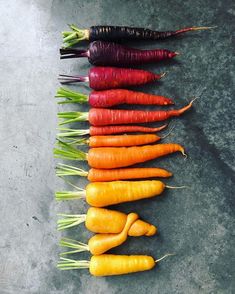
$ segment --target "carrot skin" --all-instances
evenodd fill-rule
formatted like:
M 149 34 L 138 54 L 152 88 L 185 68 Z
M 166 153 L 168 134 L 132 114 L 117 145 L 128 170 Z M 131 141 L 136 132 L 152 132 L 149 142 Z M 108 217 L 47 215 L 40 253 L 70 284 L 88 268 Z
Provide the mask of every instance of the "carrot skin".
M 150 145 L 131 147 L 109 147 L 91 148 L 88 153 L 87 159 L 90 166 L 94 168 L 101 169 L 109 169 L 129 166 L 135 164 L 140 163 L 163 156 L 173 153 L 178 151 L 184 154 L 184 149 L 181 145 L 177 144 L 173 144 L 169 143 L 170 144 L 164 144 Z
M 127 215 L 124 213 L 118 211 L 102 208 L 90 207 L 87 212 L 86 223 L 85 221 L 86 228 L 92 232 L 97 233 L 101 233 L 105 234 L 109 233 L 116 234 L 120 233 L 123 229 L 126 223 L 127 219 Z M 152 236 L 156 234 L 158 229 L 153 225 L 146 222 L 142 220 L 138 219 L 133 223 L 128 232 L 128 235 L 136 237 L 139 236 Z
M 89 105 L 95 108 L 103 108 L 110 107 L 121 104 L 131 104 L 154 105 L 173 105 L 174 103 L 171 99 L 162 96 L 156 95 L 147 94 L 145 93 L 132 91 L 124 89 L 115 89 L 111 90 L 97 91 L 92 91 L 89 96 Z
M 95 108 L 91 108 L 89 112 L 89 121 L 92 125 L 97 126 L 108 125 L 129 124 L 153 122 L 163 121 L 175 116 L 179 116 L 192 107 L 192 101 L 188 105 L 180 109 L 175 110 L 161 111 L 163 110 L 153 111 L 129 110 L 111 109 Z
M 145 199 L 155 197 L 159 195 L 163 192 L 165 188 L 165 184 L 161 181 L 151 180 L 146 181 L 133 181 L 125 182 L 127 181 L 101 182 L 91 183 L 86 186 L 86 200 L 89 205 L 96 207 L 103 207 L 107 206 L 126 202 L 130 202 Z
M 90 126 L 89 130 L 89 134 L 92 136 L 99 135 L 107 135 L 111 134 L 128 133 L 134 132 L 151 133 L 160 131 L 166 128 L 167 126 L 168 125 L 164 125 L 159 127 L 153 128 L 149 127 L 137 126 L 133 126 L 119 125 L 117 126 Z
M 141 85 L 159 80 L 163 76 L 160 74 L 156 74 L 148 71 L 133 69 L 120 68 L 110 67 L 92 67 L 89 72 L 89 85 L 91 89 L 98 90 L 102 90 L 118 88 L 125 87 Z
M 133 224 L 138 218 L 138 214 L 134 213 L 129 213 L 124 227 L 122 231 L 120 233 L 116 234 L 97 234 L 90 238 L 88 245 L 90 251 L 92 255 L 99 255 L 104 253 L 111 249 L 120 245 L 125 242 L 128 236 L 128 232 L 130 228 Z
M 157 177 L 166 178 L 172 176 L 172 173 L 164 169 L 158 168 L 124 168 L 108 170 L 102 169 L 97 169 L 91 168 L 88 173 L 88 177 L 87 177 L 90 182 L 105 182 L 119 180 L 137 179 L 152 178 Z
M 120 255 L 103 254 L 98 256 L 92 256 L 91 258 L 90 265 L 89 269 L 91 274 L 95 276 L 103 276 L 118 275 L 125 274 L 142 271 L 148 270 L 152 269 L 155 265 L 154 259 L 150 256 L 138 255 L 134 255 L 130 256 Z
M 117 26 L 92 26 L 89 30 L 89 39 L 90 41 L 99 40 L 109 41 L 132 40 L 160 40 L 164 39 L 185 33 L 191 31 L 197 30 L 200 28 L 189 27 L 191 28 L 184 28 L 179 30 L 173 31 L 157 31 L 144 28 L 135 27 Z
M 102 147 L 119 147 L 145 145 L 159 141 L 162 138 L 154 134 L 144 134 L 140 135 L 116 135 L 110 136 L 91 136 L 88 141 L 89 141 L 89 147 L 93 148 Z

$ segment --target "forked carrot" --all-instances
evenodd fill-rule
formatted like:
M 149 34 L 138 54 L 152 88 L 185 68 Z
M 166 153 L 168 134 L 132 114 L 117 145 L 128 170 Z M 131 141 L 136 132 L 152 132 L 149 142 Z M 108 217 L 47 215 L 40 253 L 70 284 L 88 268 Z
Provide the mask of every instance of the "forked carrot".
M 62 230 L 76 226 L 84 222 L 87 229 L 93 233 L 112 234 L 118 234 L 123 231 L 124 228 L 127 221 L 127 214 L 118 211 L 106 209 L 107 208 L 102 208 L 90 207 L 87 212 L 87 214 L 67 215 L 69 214 L 59 214 L 60 217 L 64 217 L 57 221 L 58 226 L 58 230 Z M 156 234 L 158 230 L 157 227 L 144 221 L 138 218 L 131 226 L 128 231 L 128 236 L 136 237 L 141 236 L 152 236 Z

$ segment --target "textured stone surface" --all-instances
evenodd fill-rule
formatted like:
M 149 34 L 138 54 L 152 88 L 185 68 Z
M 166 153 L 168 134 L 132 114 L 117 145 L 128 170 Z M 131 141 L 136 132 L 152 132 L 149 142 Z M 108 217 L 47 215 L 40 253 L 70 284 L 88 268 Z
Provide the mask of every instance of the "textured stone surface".
M 11 0 L 0 2 L 1 19 L 0 34 L 1 55 L 0 96 L 1 169 L 0 174 L 1 201 L 0 210 L 1 219 L 0 258 L 0 293 L 83 294 L 98 293 L 159 293 L 163 294 L 182 293 L 234 293 L 234 243 L 234 221 L 233 217 L 234 199 L 234 105 L 233 98 L 234 80 L 233 35 L 235 28 L 235 6 L 232 0 L 218 1 L 206 0 L 192 1 L 93 1 Z M 174 172 L 175 177 L 166 182 L 172 185 L 189 185 L 189 189 L 168 191 L 160 198 L 118 206 L 123 211 L 137 211 L 145 219 L 159 226 L 160 236 L 152 238 L 129 238 L 125 244 L 112 252 L 126 254 L 148 254 L 158 257 L 167 252 L 174 252 L 178 254 L 164 261 L 152 271 L 127 276 L 100 278 L 91 277 L 87 270 L 60 272 L 55 267 L 59 251 L 57 244 L 61 234 L 56 231 L 56 212 L 84 213 L 88 207 L 83 202 L 55 203 L 53 196 L 54 189 L 65 189 L 65 184 L 54 176 L 55 163 L 52 154 L 57 124 L 57 108 L 53 96 L 58 86 L 57 73 L 87 73 L 87 60 L 59 61 L 58 49 L 61 41 L 59 32 L 66 28 L 66 23 L 75 23 L 84 28 L 94 24 L 134 25 L 165 30 L 194 25 L 218 25 L 216 30 L 189 34 L 183 37 L 158 43 L 135 44 L 141 48 L 166 47 L 183 53 L 176 61 L 145 67 L 155 71 L 168 71 L 168 75 L 160 85 L 147 86 L 141 89 L 174 97 L 178 108 L 195 96 L 199 97 L 193 110 L 180 119 L 174 121 L 175 129 L 166 140 L 184 144 L 189 155 L 186 161 L 179 155 L 148 163 L 144 166 L 162 166 Z M 85 242 L 90 235 L 82 226 L 77 229 L 72 229 L 66 234 Z M 88 109 L 85 107 L 69 106 L 62 109 Z M 74 258 L 89 258 L 89 254 L 80 254 Z M 86 184 L 85 179 L 76 181 L 81 187 Z M 88 88 L 76 86 L 80 90 L 88 93 Z

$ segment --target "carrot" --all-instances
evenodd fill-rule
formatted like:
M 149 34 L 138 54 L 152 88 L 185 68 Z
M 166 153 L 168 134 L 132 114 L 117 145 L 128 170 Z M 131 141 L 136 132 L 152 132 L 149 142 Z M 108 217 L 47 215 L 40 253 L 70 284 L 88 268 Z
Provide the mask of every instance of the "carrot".
M 110 169 L 128 166 L 143 162 L 173 153 L 177 152 L 181 152 L 185 156 L 184 148 L 180 145 L 171 143 L 165 144 L 149 145 L 129 147 L 107 147 L 91 148 L 88 153 L 79 150 L 72 146 L 58 140 L 58 145 L 61 149 L 54 148 L 54 154 L 55 158 L 58 158 L 70 160 L 87 160 L 90 167 L 101 169 Z
M 105 169 L 98 169 L 92 168 L 88 171 L 72 166 L 64 164 L 59 164 L 56 168 L 56 175 L 59 176 L 76 176 L 74 175 L 85 177 L 91 182 L 105 182 L 119 180 L 137 179 L 152 178 L 159 177 L 164 178 L 171 177 L 172 173 L 164 169 L 160 168 L 124 168 L 107 170 Z
M 89 70 L 88 76 L 80 76 L 60 75 L 59 81 L 63 84 L 67 84 L 79 82 L 89 82 L 89 87 L 95 90 L 102 90 L 126 87 L 135 86 L 153 82 L 162 78 L 166 74 L 164 73 L 160 74 L 156 74 L 148 71 L 136 69 L 132 69 L 109 67 L 94 67 Z
M 192 107 L 192 105 L 195 99 L 188 104 L 184 107 L 180 109 L 151 111 L 133 110 L 108 109 L 102 108 L 92 108 L 87 112 L 61 112 L 56 115 L 60 118 L 66 119 L 59 124 L 60 125 L 74 122 L 83 121 L 89 121 L 91 125 L 98 126 L 126 124 L 132 124 L 152 122 L 157 122 L 166 120 L 172 117 L 176 117 L 181 115 Z
M 101 108 L 105 108 L 121 104 L 133 104 L 154 105 L 170 105 L 174 104 L 173 100 L 166 97 L 162 96 L 133 91 L 124 89 L 113 89 L 101 91 L 93 91 L 88 95 L 83 94 L 70 90 L 66 88 L 59 88 L 55 97 L 58 98 L 66 98 L 66 100 L 57 102 L 59 104 L 72 103 L 84 103 L 88 102 L 91 107 Z
M 120 233 L 114 234 L 97 234 L 90 238 L 90 239 L 87 244 L 75 241 L 75 240 L 65 238 L 60 241 L 60 245 L 66 247 L 72 248 L 76 250 L 61 253 L 61 255 L 69 254 L 74 253 L 85 251 L 89 251 L 93 255 L 99 255 L 104 253 L 111 249 L 120 245 L 124 243 L 126 240 L 128 236 L 128 232 L 130 228 L 133 224 L 138 218 L 138 215 L 135 213 L 130 213 L 127 217 L 126 223 L 123 229 Z
M 61 131 L 65 131 L 62 133 L 58 134 L 58 137 L 73 137 L 86 135 L 90 134 L 91 136 L 100 135 L 118 134 L 121 133 L 131 133 L 135 132 L 150 133 L 161 131 L 167 127 L 167 124 L 166 124 L 159 127 L 154 128 L 141 126 L 132 126 L 124 125 L 110 126 L 106 126 L 98 127 L 92 126 L 91 125 L 89 129 L 79 129 L 61 128 L 57 128 Z
M 166 49 L 142 50 L 125 46 L 118 44 L 110 42 L 98 41 L 91 42 L 87 50 L 75 49 L 60 49 L 60 59 L 65 59 L 87 57 L 90 64 L 97 66 L 118 66 L 116 67 L 125 66 L 129 66 L 148 63 L 152 63 L 172 58 L 179 54 L 178 52 L 173 52 Z
M 84 190 L 73 185 L 78 191 L 66 191 L 56 192 L 55 195 L 57 200 L 64 200 L 85 199 L 88 204 L 94 207 L 103 207 L 107 206 L 126 202 L 130 202 L 154 197 L 160 195 L 167 188 L 182 188 L 185 186 L 179 187 L 166 186 L 162 181 L 152 180 L 144 181 L 123 181 L 103 182 L 99 182 L 89 183 Z
M 154 143 L 162 139 L 162 138 L 155 134 L 144 134 L 140 135 L 122 135 L 96 136 L 92 136 L 88 139 L 79 139 L 72 141 L 73 144 L 80 145 L 87 144 L 88 146 L 92 148 L 103 147 L 118 147 L 146 145 L 147 144 Z
M 164 259 L 164 258 L 174 254 L 167 254 L 159 259 L 155 260 L 150 256 L 144 255 L 121 255 L 105 254 L 96 256 L 92 256 L 90 261 L 84 260 L 80 261 L 61 257 L 58 263 L 57 267 L 62 270 L 79 269 L 83 269 L 88 268 L 91 275 L 98 276 L 102 276 L 119 275 L 126 274 L 148 270 L 151 270 L 155 265 L 157 263 Z
M 185 33 L 191 31 L 205 30 L 215 28 L 213 27 L 193 27 L 185 28 L 174 31 L 157 31 L 144 28 L 133 27 L 121 26 L 93 26 L 88 29 L 80 29 L 74 25 L 69 25 L 72 30 L 71 32 L 62 32 L 63 36 L 64 47 L 69 47 L 74 45 L 83 40 L 95 41 L 96 40 L 112 41 L 129 40 L 160 40 L 164 39 Z
M 87 214 L 70 215 L 64 214 L 60 214 L 58 215 L 64 218 L 57 221 L 58 226 L 58 230 L 62 230 L 76 226 L 84 222 L 87 229 L 92 232 L 96 233 L 107 234 L 118 234 L 122 232 L 126 224 L 127 220 L 127 214 L 118 211 L 102 208 L 90 207 L 87 212 Z M 131 225 L 128 231 L 128 236 L 138 237 L 139 236 L 152 236 L 156 234 L 158 230 L 157 227 L 142 220 L 138 219 Z

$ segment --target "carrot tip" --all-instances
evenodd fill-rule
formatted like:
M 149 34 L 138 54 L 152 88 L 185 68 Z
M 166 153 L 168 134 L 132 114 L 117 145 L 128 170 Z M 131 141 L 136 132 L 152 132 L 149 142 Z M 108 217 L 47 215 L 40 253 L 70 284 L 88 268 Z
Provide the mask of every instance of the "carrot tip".
M 218 27 L 219 26 L 214 26 L 206 27 L 208 26 L 204 26 L 200 27 L 193 27 L 190 29 L 194 31 L 201 30 L 208 30 L 213 29 Z
M 167 74 L 167 72 L 162 73 L 160 74 L 160 78 L 162 78 L 166 76 Z
M 170 253 L 166 254 L 160 258 L 156 260 L 155 259 L 155 263 L 157 263 L 162 260 L 169 256 L 173 256 L 176 254 L 174 253 Z

